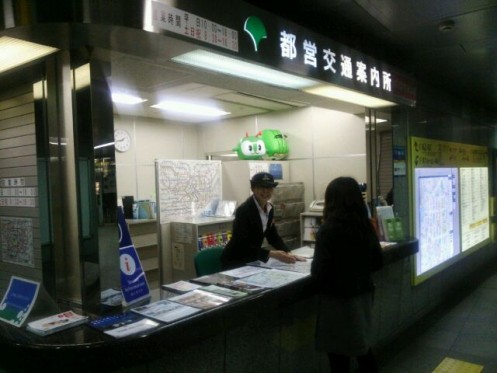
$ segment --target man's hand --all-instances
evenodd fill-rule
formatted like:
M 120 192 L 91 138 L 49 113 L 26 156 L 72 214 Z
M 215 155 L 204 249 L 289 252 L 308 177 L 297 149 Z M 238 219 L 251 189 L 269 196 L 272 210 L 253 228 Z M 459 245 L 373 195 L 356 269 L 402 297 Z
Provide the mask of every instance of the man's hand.
M 297 261 L 306 261 L 306 259 L 302 257 L 294 255 L 284 251 L 280 250 L 271 250 L 269 254 L 269 256 L 278 260 L 285 263 L 292 264 L 296 262 Z

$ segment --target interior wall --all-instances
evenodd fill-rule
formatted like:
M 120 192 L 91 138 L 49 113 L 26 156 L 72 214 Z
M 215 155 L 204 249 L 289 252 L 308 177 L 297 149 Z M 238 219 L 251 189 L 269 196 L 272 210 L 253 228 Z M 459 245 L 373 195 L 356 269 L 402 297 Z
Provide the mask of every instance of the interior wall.
M 394 174 L 392 156 L 393 152 L 392 139 L 392 131 L 383 131 L 379 133 L 378 166 L 377 172 L 378 186 L 379 195 L 385 198 L 393 187 L 393 180 Z
M 127 195 L 132 195 L 137 199 L 155 199 L 155 186 L 154 159 L 205 159 L 206 154 L 231 151 L 245 134 L 254 135 L 259 131 L 265 129 L 279 129 L 286 135 L 290 151 L 288 158 L 291 182 L 304 182 L 306 191 L 305 200 L 307 206 L 313 199 L 322 199 L 327 185 L 334 177 L 345 175 L 354 177 L 360 182 L 366 182 L 366 151 L 364 118 L 355 115 L 314 107 L 309 107 L 269 113 L 264 115 L 250 116 L 200 125 L 182 124 L 144 118 L 115 116 L 115 128 L 124 128 L 132 135 L 132 147 L 128 152 L 116 154 L 116 165 L 118 198 Z
M 2 240 L 0 263 L 0 294 L 4 294 L 8 286 L 11 276 L 27 277 L 35 281 L 42 281 L 40 222 L 39 215 L 38 190 L 34 102 L 32 85 L 23 85 L 16 89 L 4 90 L 0 97 L 0 193 L 2 197 L 0 203 L 1 208 L 0 219 L 0 236 Z M 23 236 L 22 241 L 16 235 Z M 21 235 L 19 231 L 26 233 Z
M 131 136 L 131 147 L 129 151 L 122 153 L 116 152 L 116 179 L 118 200 L 123 196 L 134 196 L 135 200 L 147 199 L 155 200 L 155 172 L 154 163 L 155 159 L 203 159 L 198 149 L 199 135 L 197 125 L 186 125 L 149 118 L 122 116 L 114 116 L 114 127 L 125 129 Z

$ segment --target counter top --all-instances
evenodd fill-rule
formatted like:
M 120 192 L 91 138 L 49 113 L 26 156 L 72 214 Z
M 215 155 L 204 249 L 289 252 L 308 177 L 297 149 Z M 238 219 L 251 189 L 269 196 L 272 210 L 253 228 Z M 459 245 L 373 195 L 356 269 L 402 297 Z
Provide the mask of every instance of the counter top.
M 244 316 L 257 319 L 269 313 L 279 315 L 285 307 L 312 297 L 310 276 L 307 276 L 284 286 L 249 295 L 169 324 L 161 323 L 156 329 L 120 339 L 116 339 L 101 332 L 86 324 L 81 325 L 50 335 L 42 337 L 25 330 L 25 327 L 19 328 L 0 321 L 0 349 L 2 353 L 0 368 L 10 372 L 23 372 L 36 370 L 42 365 L 46 371 L 66 371 L 60 367 L 68 367 L 67 371 L 110 371 L 133 365 L 141 365 L 187 346 L 195 345 L 198 341 L 216 336 L 229 332 L 230 328 L 238 326 Z M 384 261 L 386 265 L 410 256 L 418 251 L 417 239 L 410 239 L 384 248 Z M 160 290 L 155 297 L 163 300 L 172 294 L 164 290 Z M 91 320 L 94 316 L 89 315 Z
M 194 216 L 192 217 L 187 216 L 183 217 L 177 217 L 171 220 L 171 223 L 184 223 L 200 225 L 206 225 L 214 223 L 222 223 L 231 222 L 234 220 L 234 216 L 227 217 L 205 216 Z
M 397 242 L 392 245 L 382 248 L 383 253 L 384 265 L 387 265 L 413 255 L 419 251 L 418 240 L 415 238 L 408 238 L 403 241 Z
M 8 372 L 18 372 L 37 371 L 41 365 L 45 371 L 91 372 L 100 371 L 110 371 L 130 366 L 144 364 L 149 361 L 226 331 L 227 325 L 238 325 L 240 314 L 253 314 L 255 310 L 261 311 L 267 309 L 276 310 L 296 300 L 311 296 L 306 289 L 309 283 L 310 277 L 306 277 L 276 289 L 269 289 L 263 292 L 236 299 L 215 308 L 204 311 L 169 324 L 159 323 L 158 327 L 142 333 L 119 339 L 113 338 L 85 324 L 42 337 L 25 330 L 25 327 L 19 328 L 0 321 L 0 348 L 2 355 L 0 362 L 0 369 L 4 369 Z M 171 294 L 161 289 L 160 296 L 163 300 Z

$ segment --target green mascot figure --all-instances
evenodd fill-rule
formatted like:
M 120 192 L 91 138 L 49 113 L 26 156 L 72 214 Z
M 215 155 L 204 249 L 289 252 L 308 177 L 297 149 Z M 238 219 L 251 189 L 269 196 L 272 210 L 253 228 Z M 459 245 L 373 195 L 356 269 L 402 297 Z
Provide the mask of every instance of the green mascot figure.
M 233 150 L 237 152 L 238 158 L 242 160 L 280 160 L 284 159 L 288 156 L 289 150 L 285 135 L 283 135 L 281 131 L 277 130 L 266 129 L 258 132 L 255 136 L 249 136 L 247 132 L 246 136 L 240 139 L 238 145 Z

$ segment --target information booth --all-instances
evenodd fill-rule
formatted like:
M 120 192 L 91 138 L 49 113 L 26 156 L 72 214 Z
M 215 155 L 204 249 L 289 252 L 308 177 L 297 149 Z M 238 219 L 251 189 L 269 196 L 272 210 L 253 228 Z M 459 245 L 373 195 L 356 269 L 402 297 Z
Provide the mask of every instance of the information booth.
M 482 214 L 490 198 L 482 199 L 476 216 L 463 215 L 458 260 L 450 260 L 451 275 L 441 271 L 413 282 L 414 255 L 421 255 L 421 276 L 430 255 L 419 242 L 413 223 L 413 195 L 424 200 L 423 187 L 438 175 L 423 173 L 421 164 L 409 163 L 411 123 L 421 126 L 414 112 L 417 98 L 415 81 L 397 68 L 246 3 L 225 0 L 192 2 L 166 0 L 129 2 L 119 1 L 85 3 L 53 18 L 48 7 L 26 5 L 24 9 L 1 7 L 5 22 L 0 24 L 0 49 L 13 43 L 24 48 L 21 55 L 39 51 L 34 57 L 0 73 L 0 150 L 4 155 L 0 167 L 0 231 L 3 245 L 0 263 L 0 295 L 8 295 L 12 277 L 39 285 L 30 311 L 20 312 L 22 323 L 0 322 L 0 369 L 12 372 L 39 369 L 77 371 L 155 370 L 240 372 L 243 366 L 252 371 L 327 371 L 326 359 L 313 350 L 315 299 L 308 275 L 168 322 L 144 321 L 143 330 L 118 339 L 89 324 L 102 317 L 113 317 L 172 296 L 162 285 L 193 279 L 192 259 L 196 251 L 215 241 L 222 246 L 228 237 L 230 218 L 216 221 L 216 210 L 208 208 L 213 201 L 234 201 L 237 205 L 249 196 L 249 180 L 255 171 L 271 172 L 286 190 L 298 190 L 298 196 L 277 201 L 278 219 L 288 227 L 288 239 L 297 247 L 313 243 L 312 233 L 319 223 L 319 213 L 309 211 L 312 203 L 323 199 L 328 181 L 347 174 L 366 186 L 366 200 L 373 216 L 382 198 L 393 189 L 395 213 L 407 235 L 383 248 L 385 267 L 377 276 L 375 348 L 381 348 L 433 307 L 434 302 L 481 275 L 489 258 L 494 258 L 487 227 L 494 214 Z M 467 202 L 485 187 L 467 182 L 476 175 L 484 181 L 489 158 L 445 165 L 457 176 L 465 191 L 458 198 Z M 87 322 L 43 337 L 26 329 L 29 322 L 70 310 L 87 318 Z M 120 255 L 123 228 L 118 227 L 116 210 L 131 198 L 144 208 L 127 220 L 131 236 L 126 255 Z M 122 304 L 123 271 L 130 279 L 139 267 L 140 284 L 149 288 L 139 303 Z M 278 134 L 278 141 L 286 139 L 290 150 L 284 158 L 264 136 L 264 131 Z M 189 98 L 191 105 L 180 115 L 178 98 Z M 481 148 L 455 146 L 481 156 Z M 419 156 L 429 157 L 425 140 Z M 455 186 L 454 175 L 441 184 Z M 412 176 L 417 180 L 416 193 L 412 188 Z M 261 148 L 267 149 L 263 157 L 255 153 Z M 348 97 L 331 95 L 337 89 Z M 195 219 L 209 219 L 207 227 Z M 475 268 L 469 276 L 465 268 Z

